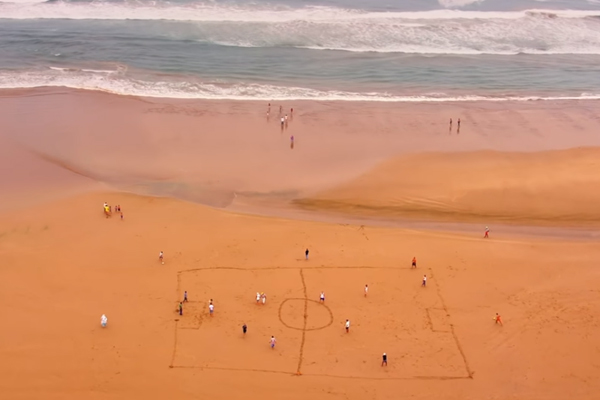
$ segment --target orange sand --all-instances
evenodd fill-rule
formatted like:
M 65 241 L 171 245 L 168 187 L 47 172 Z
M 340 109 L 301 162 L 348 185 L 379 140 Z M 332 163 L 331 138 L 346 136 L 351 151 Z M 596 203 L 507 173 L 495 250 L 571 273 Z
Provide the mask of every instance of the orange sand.
M 600 313 L 600 249 L 592 231 L 586 240 L 521 236 L 499 225 L 492 226 L 491 239 L 482 240 L 483 228 L 493 218 L 522 223 L 550 222 L 567 212 L 570 201 L 583 217 L 568 219 L 571 226 L 597 221 L 591 202 L 598 197 L 594 149 L 542 152 L 598 144 L 595 103 L 459 105 L 407 105 L 299 104 L 297 118 L 282 136 L 276 124 L 264 122 L 263 103 L 159 102 L 77 92 L 34 91 L 4 94 L 0 101 L 5 157 L 0 182 L 4 188 L 0 218 L 0 322 L 0 393 L 7 399 L 190 399 L 386 399 L 390 398 L 499 399 L 595 399 L 600 388 L 598 317 Z M 433 200 L 462 209 L 449 217 L 438 212 L 417 213 L 411 217 L 475 221 L 480 228 L 456 233 L 348 223 L 344 216 L 335 217 L 339 223 L 318 222 L 318 212 L 295 213 L 290 203 L 300 199 L 347 199 L 373 207 L 361 216 L 388 219 L 405 197 Z M 461 138 L 445 131 L 445 114 L 463 116 Z M 122 206 L 125 219 L 103 217 L 102 202 Z M 185 289 L 190 294 L 181 317 L 175 311 Z M 266 306 L 255 304 L 256 291 L 267 293 Z M 208 299 L 215 299 L 215 315 L 208 316 Z M 292 131 L 298 140 L 291 151 L 287 137 Z M 494 325 L 495 312 L 501 313 L 505 326 Z M 478 152 L 483 150 L 532 152 L 526 154 Z M 245 209 L 265 214 L 254 216 L 231 211 Z M 267 345 L 271 334 L 278 338 L 275 350 Z M 108 316 L 108 328 L 99 327 L 102 313 Z M 383 351 L 389 355 L 389 366 L 380 366 Z M 317 303 L 321 290 L 326 293 L 326 305 Z M 192 202 L 146 195 L 172 195 Z M 423 273 L 429 277 L 427 288 L 420 287 Z M 344 331 L 344 320 L 351 319 L 350 334 Z M 165 252 L 165 266 L 158 261 L 159 250 Z M 410 269 L 412 257 L 417 256 L 418 269 Z M 401 122 L 412 130 L 391 129 Z M 422 154 L 442 150 L 471 152 Z M 305 248 L 311 249 L 309 262 L 303 259 Z M 248 335 L 242 336 L 241 324 L 248 324 Z M 363 295 L 364 284 L 370 284 L 369 297 Z M 400 172 L 413 164 L 410 175 Z M 268 216 L 273 213 L 302 219 Z
M 295 202 L 306 208 L 380 216 L 423 218 L 438 220 L 467 220 L 475 222 L 505 222 L 557 224 L 600 224 L 600 192 L 593 188 L 600 187 L 600 148 L 580 148 L 568 150 L 532 153 L 504 153 L 485 151 L 470 153 L 432 153 L 411 155 L 392 160 L 351 182 L 320 194 L 314 198 L 299 199 Z

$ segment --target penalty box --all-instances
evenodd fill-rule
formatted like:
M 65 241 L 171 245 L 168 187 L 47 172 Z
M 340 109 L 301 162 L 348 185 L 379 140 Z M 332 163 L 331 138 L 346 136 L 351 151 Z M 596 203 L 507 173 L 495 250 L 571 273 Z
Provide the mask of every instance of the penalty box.
M 188 290 L 190 302 L 184 306 L 184 315 L 179 321 L 174 366 L 297 373 L 298 369 L 305 375 L 321 375 L 364 378 L 458 378 L 466 376 L 465 365 L 451 331 L 448 315 L 437 292 L 435 279 L 429 280 L 427 289 L 420 287 L 422 270 L 371 268 L 306 268 L 260 270 L 208 269 L 181 272 L 179 291 Z M 266 305 L 255 304 L 256 291 L 267 293 Z M 386 369 L 380 366 L 382 352 L 388 353 L 389 363 Z M 214 299 L 215 312 L 212 318 L 208 312 L 208 301 Z M 277 344 L 273 351 L 269 346 L 270 336 L 276 336 Z M 325 305 L 318 303 L 321 291 L 326 293 Z M 347 318 L 351 324 L 350 332 L 346 334 L 344 325 Z M 241 327 L 245 322 L 249 333 L 244 337 Z M 368 297 L 364 296 L 364 285 L 369 284 Z M 305 288 L 308 301 L 304 302 Z

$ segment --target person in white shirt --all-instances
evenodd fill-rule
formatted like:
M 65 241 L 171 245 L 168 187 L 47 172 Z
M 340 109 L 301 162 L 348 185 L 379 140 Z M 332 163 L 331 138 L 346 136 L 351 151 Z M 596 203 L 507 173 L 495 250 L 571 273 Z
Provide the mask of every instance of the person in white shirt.
M 264 305 L 266 302 L 266 294 L 263 292 L 261 295 L 262 304 Z
M 261 296 L 259 292 L 257 292 L 256 295 L 256 302 L 258 305 L 261 299 Z
M 101 317 L 101 325 L 104 329 L 107 325 L 107 319 L 106 315 L 103 314 Z
M 325 300 L 325 296 L 324 292 L 321 292 L 320 295 L 320 302 L 324 302 Z
M 422 281 L 422 287 L 426 287 L 427 282 L 427 278 L 426 275 L 424 275 Z
M 276 342 L 276 340 L 273 335 L 270 340 L 270 346 L 273 350 L 274 349 Z
M 345 328 L 347 333 L 349 332 L 350 325 L 350 321 L 347 319 L 345 324 Z
M 368 289 L 369 291 L 368 284 L 366 284 L 364 288 L 364 296 L 366 297 L 368 294 Z
M 214 310 L 214 305 L 212 303 L 212 299 L 209 305 L 209 313 L 212 317 Z

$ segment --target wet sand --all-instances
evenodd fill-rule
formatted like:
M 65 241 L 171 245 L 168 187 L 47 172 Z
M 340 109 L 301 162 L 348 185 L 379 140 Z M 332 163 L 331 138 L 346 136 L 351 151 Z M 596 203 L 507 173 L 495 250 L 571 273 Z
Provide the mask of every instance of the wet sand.
M 595 398 L 600 386 L 599 348 L 600 277 L 596 272 L 600 251 L 595 235 L 528 235 L 493 224 L 490 240 L 481 238 L 488 220 L 569 231 L 557 216 L 567 215 L 570 201 L 583 218 L 570 218 L 568 226 L 595 229 L 597 186 L 595 155 L 599 144 L 596 102 L 501 104 L 294 104 L 295 118 L 282 134 L 276 120 L 265 121 L 266 104 L 144 100 L 95 93 L 42 91 L 4 92 L 0 97 L 4 157 L 0 183 L 4 186 L 0 224 L 0 318 L 8 327 L 0 332 L 0 391 L 12 399 L 49 398 L 210 398 L 363 399 L 367 398 L 534 399 Z M 407 216 L 405 197 L 429 199 L 460 209 L 449 217 L 434 207 Z M 306 200 L 346 201 L 371 207 L 369 212 L 312 205 L 315 210 L 295 206 Z M 102 202 L 123 207 L 124 219 L 103 217 Z M 462 132 L 448 134 L 447 118 L 461 116 Z M 182 317 L 175 311 L 185 289 L 190 293 Z M 257 290 L 268 294 L 266 306 L 254 304 Z M 500 312 L 505 326 L 496 326 L 491 317 Z M 208 299 L 215 299 L 215 315 L 208 315 Z M 101 314 L 109 316 L 108 328 L 100 328 Z M 389 355 L 389 366 L 380 366 L 383 351 Z M 279 341 L 273 350 L 267 343 L 271 334 Z M 317 303 L 320 291 L 327 293 L 325 305 Z M 165 265 L 158 262 L 158 251 L 165 251 Z M 419 268 L 412 270 L 409 263 L 416 255 Z M 423 274 L 429 277 L 427 288 L 420 287 Z M 349 334 L 343 330 L 346 318 L 352 323 Z M 240 328 L 244 322 L 250 329 L 244 338 Z M 295 136 L 295 149 L 288 147 L 291 134 Z M 363 295 L 364 284 L 370 284 L 369 297 Z M 304 249 L 310 248 L 310 260 L 304 260 Z M 405 218 L 414 226 L 393 222 Z

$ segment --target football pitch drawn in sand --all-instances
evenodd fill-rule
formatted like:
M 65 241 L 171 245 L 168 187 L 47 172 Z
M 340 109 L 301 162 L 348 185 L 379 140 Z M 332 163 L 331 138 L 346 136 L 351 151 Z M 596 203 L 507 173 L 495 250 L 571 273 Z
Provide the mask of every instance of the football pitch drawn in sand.
M 210 268 L 178 271 L 178 295 L 182 296 L 184 290 L 188 291 L 191 300 L 184 306 L 184 315 L 175 317 L 173 351 L 170 368 L 187 368 L 365 379 L 471 379 L 472 373 L 455 332 L 439 285 L 431 270 L 425 270 L 430 278 L 427 289 L 420 286 L 423 269 L 371 267 L 274 267 L 253 269 L 235 268 Z M 266 305 L 255 303 L 256 291 L 266 293 Z M 381 355 L 385 351 L 390 359 L 389 367 L 381 367 Z M 215 311 L 213 317 L 208 314 L 208 299 L 214 299 Z M 269 348 L 268 341 L 272 335 L 278 340 L 275 349 Z M 344 332 L 345 319 L 351 320 L 350 333 Z M 327 300 L 321 304 L 318 296 L 323 290 Z M 365 298 L 363 290 L 365 284 L 369 284 L 369 295 Z M 242 334 L 242 324 L 249 326 L 247 335 Z

